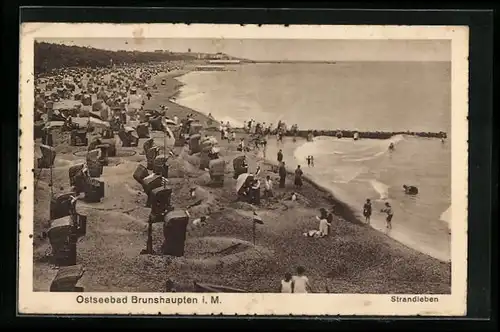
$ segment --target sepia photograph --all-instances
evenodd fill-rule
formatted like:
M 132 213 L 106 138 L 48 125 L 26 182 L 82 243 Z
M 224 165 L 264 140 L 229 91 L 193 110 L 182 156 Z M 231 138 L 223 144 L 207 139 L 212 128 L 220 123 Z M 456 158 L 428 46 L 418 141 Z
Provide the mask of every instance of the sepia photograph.
M 466 315 L 467 233 L 467 58 L 468 32 L 466 27 L 427 27 L 355 26 L 307 27 L 195 25 L 141 25 L 33 23 L 22 25 L 20 54 L 21 174 L 19 258 L 19 311 L 28 313 L 183 314 L 277 314 Z

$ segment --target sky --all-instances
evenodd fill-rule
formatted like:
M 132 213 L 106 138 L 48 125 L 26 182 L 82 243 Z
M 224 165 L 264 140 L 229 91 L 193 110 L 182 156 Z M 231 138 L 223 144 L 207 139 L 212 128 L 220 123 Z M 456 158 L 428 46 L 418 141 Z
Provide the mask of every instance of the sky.
M 191 52 L 210 53 L 222 52 L 232 56 L 256 61 L 275 60 L 318 61 L 451 61 L 451 42 L 447 40 L 335 40 L 285 39 L 208 39 L 154 38 L 137 40 L 132 38 L 74 38 L 72 39 L 36 39 L 40 41 L 69 45 L 88 46 L 100 49 L 115 50 L 134 50 L 143 51 L 166 50 L 173 52 L 186 52 L 191 48 Z

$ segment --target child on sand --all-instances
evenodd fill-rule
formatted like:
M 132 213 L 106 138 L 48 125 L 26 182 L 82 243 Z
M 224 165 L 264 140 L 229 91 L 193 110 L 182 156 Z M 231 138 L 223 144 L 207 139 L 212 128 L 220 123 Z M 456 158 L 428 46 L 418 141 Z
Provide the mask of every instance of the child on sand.
M 280 291 L 282 293 L 293 293 L 294 291 L 294 283 L 292 279 L 292 275 L 291 274 L 287 272 L 285 275 L 283 280 L 281 280 L 281 284 Z
M 267 175 L 264 184 L 265 185 L 264 190 L 264 197 L 267 198 L 273 197 L 273 182 L 270 177 L 271 176 Z
M 386 202 L 385 205 L 386 207 L 380 211 L 387 214 L 386 220 L 387 226 L 386 226 L 388 230 L 392 229 L 392 223 L 393 213 L 391 205 L 390 206 L 389 202 Z
M 296 293 L 310 293 L 313 291 L 312 290 L 308 277 L 304 275 L 305 271 L 305 270 L 302 266 L 298 266 L 300 267 L 297 267 L 297 275 L 292 277 L 293 285 L 293 292 Z

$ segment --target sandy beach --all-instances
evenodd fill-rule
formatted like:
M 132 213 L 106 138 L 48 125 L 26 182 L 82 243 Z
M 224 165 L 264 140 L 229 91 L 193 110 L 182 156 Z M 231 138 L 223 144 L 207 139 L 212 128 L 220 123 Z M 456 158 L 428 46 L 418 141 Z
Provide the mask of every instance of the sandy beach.
M 88 292 L 110 291 L 133 292 L 161 292 L 165 290 L 165 281 L 169 278 L 177 284 L 177 289 L 190 291 L 193 281 L 227 285 L 253 292 L 278 292 L 280 281 L 286 272 L 293 272 L 297 266 L 304 266 L 315 292 L 348 293 L 380 293 L 443 294 L 450 293 L 451 264 L 443 262 L 409 248 L 358 221 L 352 212 L 322 187 L 307 180 L 298 193 L 298 201 L 289 200 L 294 191 L 292 174 L 287 177 L 286 188 L 278 189 L 278 178 L 272 167 L 276 156 L 275 142 L 270 140 L 265 159 L 261 150 L 246 153 L 251 172 L 261 165 L 263 177 L 270 175 L 275 181 L 274 198 L 262 199 L 259 207 L 236 201 L 235 182 L 233 175 L 232 159 L 242 154 L 235 148 L 240 138 L 246 138 L 246 134 L 238 132 L 236 142 L 219 141 L 221 156 L 227 161 L 223 188 L 210 188 L 208 173 L 198 167 L 199 158 L 195 155 L 189 155 L 187 147 L 174 147 L 177 157 L 170 161 L 169 180 L 173 188 L 172 201 L 176 209 L 184 209 L 198 199 L 202 204 L 190 209 L 191 219 L 210 214 L 207 226 L 196 228 L 189 224 L 184 257 L 174 258 L 161 255 L 160 247 L 163 240 L 162 224 L 153 224 L 154 255 L 139 255 L 146 244 L 149 209 L 145 207 L 146 196 L 132 175 L 138 164 L 146 165 L 142 149 L 145 139 L 141 139 L 137 148 L 118 147 L 117 157 L 110 157 L 110 165 L 104 167 L 105 197 L 100 203 L 77 203 L 77 212 L 88 216 L 87 235 L 81 238 L 77 245 L 77 262 L 85 267 L 86 272 L 79 283 Z M 50 172 L 45 168 L 40 174 L 35 193 L 34 244 L 34 291 L 47 291 L 57 271 L 47 260 L 51 250 L 49 242 L 39 236 L 48 225 L 50 194 L 49 190 Z M 195 119 L 206 126 L 208 119 L 204 114 L 175 103 L 175 98 L 183 84 L 175 78 L 188 72 L 187 68 L 156 77 L 157 89 L 153 90 L 151 100 L 146 100 L 145 109 L 157 109 L 161 104 L 168 107 L 167 116 L 181 119 L 192 113 Z M 52 176 L 55 191 L 69 188 L 68 168 L 82 160 L 86 147 L 69 146 L 69 133 L 54 132 L 55 146 L 57 154 Z M 336 205 L 336 216 L 329 236 L 322 238 L 307 238 L 302 233 L 319 228 L 315 217 L 321 207 L 329 209 Z M 255 245 L 252 238 L 252 216 L 255 210 L 263 220 L 264 225 L 257 225 Z M 293 155 L 294 145 L 286 142 L 282 147 L 286 159 Z M 163 147 L 163 132 L 151 132 L 158 146 Z M 204 134 L 221 137 L 214 129 L 206 128 Z M 189 188 L 196 188 L 196 198 L 190 198 Z M 165 85 L 159 84 L 163 78 L 167 81 Z

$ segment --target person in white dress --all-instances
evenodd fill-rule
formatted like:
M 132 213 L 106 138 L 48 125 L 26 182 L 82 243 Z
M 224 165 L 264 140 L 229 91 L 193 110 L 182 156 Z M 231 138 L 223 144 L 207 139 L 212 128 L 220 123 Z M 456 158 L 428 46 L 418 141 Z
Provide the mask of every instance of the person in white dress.
M 296 275 L 292 277 L 293 285 L 293 293 L 310 293 L 313 291 L 312 290 L 308 277 L 304 275 L 305 271 L 306 270 L 302 267 L 300 265 L 297 269 L 297 275 Z
M 328 221 L 328 215 L 325 209 L 323 208 L 321 209 L 320 210 L 321 216 L 316 216 L 316 218 L 319 222 L 319 236 L 324 237 L 322 236 L 327 236 L 329 233 L 329 228 L 331 225 Z
M 293 293 L 294 291 L 293 286 L 294 288 L 294 286 L 291 273 L 286 273 L 283 280 L 281 280 L 281 285 L 280 292 L 283 293 Z

